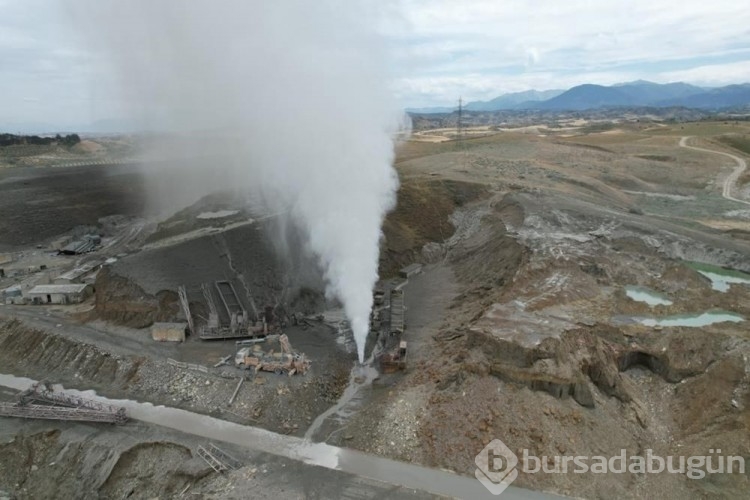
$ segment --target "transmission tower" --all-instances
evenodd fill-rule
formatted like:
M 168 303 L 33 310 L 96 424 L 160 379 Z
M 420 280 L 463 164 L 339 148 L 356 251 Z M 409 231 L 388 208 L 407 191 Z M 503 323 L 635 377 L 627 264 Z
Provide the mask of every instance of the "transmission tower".
M 457 136 L 458 140 L 460 140 L 462 135 L 462 130 L 463 126 L 462 121 L 463 110 L 462 99 L 460 96 L 458 103 L 457 126 Z

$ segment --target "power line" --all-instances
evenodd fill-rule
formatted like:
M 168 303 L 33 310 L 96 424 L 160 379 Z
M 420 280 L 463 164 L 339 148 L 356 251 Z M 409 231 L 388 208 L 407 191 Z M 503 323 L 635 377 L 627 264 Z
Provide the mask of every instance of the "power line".
M 458 101 L 458 105 L 457 128 L 457 136 L 458 140 L 461 140 L 463 129 L 462 117 L 463 115 L 463 108 L 462 97 L 460 97 Z

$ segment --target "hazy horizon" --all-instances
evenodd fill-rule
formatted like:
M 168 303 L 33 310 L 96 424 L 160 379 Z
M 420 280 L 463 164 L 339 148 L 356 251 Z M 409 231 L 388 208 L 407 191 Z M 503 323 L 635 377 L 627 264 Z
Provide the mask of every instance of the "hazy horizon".
M 735 2 L 650 2 L 642 0 L 596 4 L 577 0 L 563 4 L 547 1 L 518 0 L 500 5 L 488 0 L 474 0 L 458 4 L 447 0 L 371 1 L 360 2 L 367 10 L 368 21 L 379 35 L 387 67 L 390 90 L 403 108 L 450 106 L 461 96 L 466 101 L 490 100 L 503 94 L 531 90 L 566 89 L 584 83 L 607 85 L 638 80 L 666 83 L 679 81 L 708 88 L 750 82 L 750 10 Z M 4 111 L 1 127 L 8 129 L 30 125 L 58 130 L 77 130 L 102 121 L 120 121 L 131 114 L 132 104 L 118 90 L 116 77 L 104 51 L 75 28 L 75 3 L 67 0 L 0 0 L 3 15 L 0 22 L 0 105 Z M 330 23 L 334 30 L 346 20 L 333 18 Z

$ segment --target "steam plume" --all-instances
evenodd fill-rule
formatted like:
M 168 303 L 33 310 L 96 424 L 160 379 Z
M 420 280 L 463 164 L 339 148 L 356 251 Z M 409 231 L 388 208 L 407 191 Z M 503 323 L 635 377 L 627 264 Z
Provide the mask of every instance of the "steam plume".
M 394 135 L 402 117 L 386 88 L 378 39 L 371 26 L 377 16 L 379 2 L 286 0 L 282 2 L 142 0 L 114 1 L 95 0 L 79 5 L 71 12 L 87 36 L 87 43 L 104 49 L 103 61 L 112 65 L 118 77 L 122 99 L 130 114 L 150 130 L 218 131 L 214 142 L 203 133 L 187 153 L 204 158 L 212 154 L 231 155 L 231 160 L 203 166 L 202 175 L 182 190 L 181 204 L 185 205 L 216 189 L 240 186 L 260 190 L 274 211 L 285 211 L 308 238 L 310 247 L 318 257 L 327 282 L 327 295 L 339 298 L 354 331 L 360 362 L 363 358 L 378 262 L 382 220 L 393 204 L 399 181 L 392 167 Z

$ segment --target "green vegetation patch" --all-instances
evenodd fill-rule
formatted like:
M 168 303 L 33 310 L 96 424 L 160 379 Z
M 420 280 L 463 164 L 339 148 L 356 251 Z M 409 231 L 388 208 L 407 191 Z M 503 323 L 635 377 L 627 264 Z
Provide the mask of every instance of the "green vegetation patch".
M 746 154 L 750 155 L 750 136 L 746 135 L 723 135 L 725 136 L 716 137 L 718 141 Z

